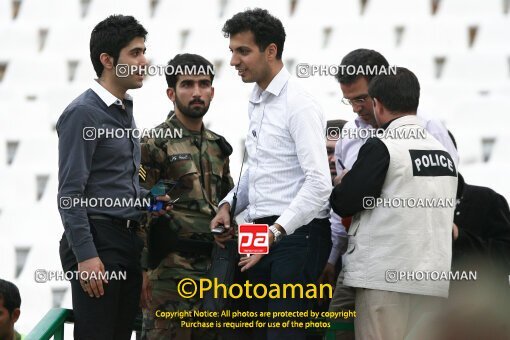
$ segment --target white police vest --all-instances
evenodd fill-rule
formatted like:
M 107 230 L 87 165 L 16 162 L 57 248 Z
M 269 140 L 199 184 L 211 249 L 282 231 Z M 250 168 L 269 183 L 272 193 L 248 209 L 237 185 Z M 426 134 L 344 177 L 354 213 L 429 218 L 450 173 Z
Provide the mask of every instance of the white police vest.
M 445 278 L 451 266 L 452 230 L 457 185 L 457 173 L 454 162 L 443 146 L 423 128 L 423 122 L 414 115 L 402 117 L 391 122 L 381 139 L 388 149 L 390 157 L 389 167 L 378 203 L 373 209 L 365 210 L 355 215 L 349 231 L 349 242 L 344 265 L 344 284 L 348 286 L 424 295 L 448 297 L 449 280 Z M 417 138 L 404 139 L 407 133 Z M 367 205 L 373 204 L 372 200 L 366 200 Z

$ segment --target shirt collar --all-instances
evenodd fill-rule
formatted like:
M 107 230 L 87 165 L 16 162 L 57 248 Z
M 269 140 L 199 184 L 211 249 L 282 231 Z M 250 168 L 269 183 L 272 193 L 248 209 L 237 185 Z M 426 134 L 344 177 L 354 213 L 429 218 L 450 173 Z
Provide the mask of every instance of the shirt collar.
M 92 83 L 90 88 L 95 92 L 108 107 L 114 104 L 117 105 L 121 105 L 123 104 L 121 100 L 116 97 L 105 88 L 96 80 L 95 79 Z M 131 101 L 134 99 L 127 93 L 126 92 L 124 99 L 127 100 Z
M 354 119 L 354 122 L 357 128 L 374 128 L 369 124 L 367 123 L 362 119 L 358 116 Z
M 283 67 L 275 76 L 271 81 L 265 91 L 260 88 L 257 83 L 255 84 L 250 100 L 252 103 L 256 103 L 260 102 L 260 97 L 263 92 L 268 92 L 276 96 L 279 96 L 282 90 L 287 83 L 290 77 L 290 73 L 285 69 L 287 68 Z

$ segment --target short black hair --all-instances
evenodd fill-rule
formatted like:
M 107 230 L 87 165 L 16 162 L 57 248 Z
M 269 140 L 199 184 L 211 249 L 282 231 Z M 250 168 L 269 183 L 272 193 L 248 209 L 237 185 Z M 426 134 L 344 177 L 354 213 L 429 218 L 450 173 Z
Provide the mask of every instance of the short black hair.
M 11 317 L 13 312 L 16 308 L 20 308 L 21 303 L 21 299 L 19 291 L 17 287 L 12 283 L 6 280 L 0 279 L 0 301 L 4 301 L 3 302 L 4 307 L 8 310 Z
M 281 60 L 286 36 L 285 30 L 280 20 L 264 9 L 256 8 L 254 9 L 249 9 L 234 15 L 231 19 L 227 20 L 222 29 L 225 37 L 227 38 L 239 33 L 250 31 L 254 34 L 255 42 L 259 48 L 260 52 L 262 52 L 273 42 L 277 47 L 277 51 L 276 58 Z
M 392 112 L 399 113 L 416 112 L 419 104 L 420 88 L 419 82 L 414 73 L 407 69 L 402 67 L 396 67 L 391 70 L 396 70 L 386 75 L 378 75 L 373 78 L 369 85 L 368 93 L 371 97 L 376 99 Z
M 115 15 L 111 15 L 96 25 L 92 31 L 90 39 L 90 55 L 93 66 L 97 76 L 100 77 L 104 68 L 100 60 L 100 55 L 104 52 L 114 58 L 114 64 L 117 65 L 120 51 L 130 43 L 134 38 L 141 37 L 145 40 L 147 33 L 145 29 L 133 16 Z
M 187 53 L 183 54 L 178 54 L 168 62 L 166 70 L 166 79 L 168 87 L 175 88 L 178 81 L 178 76 L 181 75 L 188 74 L 192 75 L 196 71 L 195 75 L 209 75 L 212 84 L 214 77 L 214 71 L 213 64 L 203 57 L 196 54 L 192 54 Z M 183 71 L 193 71 L 191 72 L 185 72 Z
M 385 57 L 377 51 L 368 49 L 356 49 L 345 55 L 340 64 L 339 71 L 335 76 L 339 83 L 344 84 L 350 84 L 354 82 L 360 77 L 364 77 L 369 84 L 375 75 L 375 74 L 370 73 L 363 75 L 354 74 L 346 69 L 352 65 L 356 71 L 360 66 L 364 68 L 368 65 L 372 70 L 375 67 L 379 68 L 383 67 L 388 69 L 389 64 Z
M 456 150 L 457 150 L 457 145 L 456 140 L 450 130 L 447 130 L 449 136 L 452 141 L 453 144 Z
M 348 122 L 346 120 L 338 119 L 336 120 L 328 120 L 327 123 L 326 130 L 326 134 L 327 134 L 330 128 L 336 128 L 340 130 L 342 130 L 344 125 Z M 327 135 L 326 136 L 327 138 Z

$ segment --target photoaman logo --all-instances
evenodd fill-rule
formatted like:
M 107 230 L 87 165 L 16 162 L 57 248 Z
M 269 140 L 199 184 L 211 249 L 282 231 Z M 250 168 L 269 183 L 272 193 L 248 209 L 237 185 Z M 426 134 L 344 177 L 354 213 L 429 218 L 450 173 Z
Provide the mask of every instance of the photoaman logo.
M 243 224 L 239 226 L 239 237 L 238 250 L 239 254 L 268 254 L 269 250 L 269 246 L 268 231 L 269 226 L 266 224 Z

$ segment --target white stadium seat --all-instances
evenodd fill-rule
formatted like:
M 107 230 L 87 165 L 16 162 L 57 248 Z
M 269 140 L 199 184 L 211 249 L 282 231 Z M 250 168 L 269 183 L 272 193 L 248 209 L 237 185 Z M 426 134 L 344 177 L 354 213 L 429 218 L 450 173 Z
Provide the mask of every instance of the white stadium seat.
M 128 0 L 93 0 L 90 5 L 88 14 L 86 18 L 87 21 L 94 25 L 109 16 L 114 14 L 131 15 L 135 17 L 143 26 L 150 21 L 150 1 Z
M 12 17 L 12 1 L 10 0 L 0 0 L 0 27 L 5 24 L 11 24 L 13 18 Z
M 486 20 L 480 24 L 477 40 L 473 47 L 474 50 L 487 53 L 488 51 L 500 53 L 510 57 L 510 48 L 509 44 L 502 43 L 510 29 L 510 21 L 507 17 L 502 19 L 491 19 Z
M 79 0 L 48 0 L 44 1 L 34 0 L 23 0 L 21 3 L 20 12 L 15 22 L 21 26 L 29 24 L 38 27 L 51 27 L 56 24 L 60 26 L 64 25 L 73 24 L 82 20 L 81 9 Z M 58 20 L 54 19 L 58 16 Z
M 0 278 L 5 280 L 12 281 L 15 277 L 15 253 L 14 246 L 11 239 L 5 236 L 5 233 L 2 226 L 5 225 L 2 219 L 2 217 L 0 214 L 0 232 L 2 233 L 2 237 L 0 240 Z
M 403 21 L 409 23 L 419 21 L 430 18 L 432 15 L 432 8 L 430 0 L 416 0 L 412 1 L 402 0 L 369 0 L 367 3 L 367 7 L 364 15 L 371 19 L 383 19 L 389 22 L 399 22 Z
M 484 17 L 496 19 L 504 16 L 504 12 L 503 12 L 505 0 L 490 0 L 484 1 L 483 5 L 477 0 L 443 0 L 439 2 L 439 8 L 437 14 L 438 17 L 450 18 L 455 17 L 461 17 L 470 19 Z

